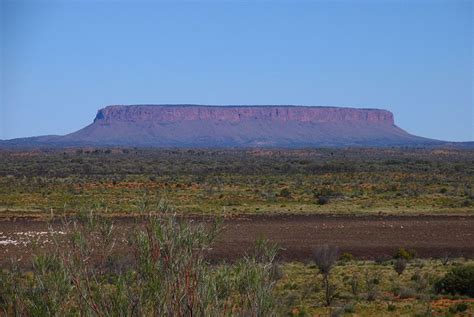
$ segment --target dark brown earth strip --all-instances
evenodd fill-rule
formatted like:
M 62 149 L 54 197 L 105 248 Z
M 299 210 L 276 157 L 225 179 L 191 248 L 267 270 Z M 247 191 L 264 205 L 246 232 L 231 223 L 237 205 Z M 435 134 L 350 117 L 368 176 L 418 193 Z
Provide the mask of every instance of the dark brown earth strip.
M 360 258 L 372 258 L 392 256 L 399 247 L 414 248 L 421 257 L 437 257 L 445 255 L 470 257 L 474 256 L 474 217 L 429 216 L 411 217 L 396 216 L 392 217 L 378 217 L 374 216 L 364 217 L 309 215 L 311 216 L 290 216 L 251 218 L 247 220 L 234 220 L 226 224 L 226 228 L 215 248 L 215 253 L 218 258 L 230 258 L 238 254 L 242 254 L 252 246 L 253 241 L 261 236 L 270 239 L 282 247 L 281 258 L 285 260 L 306 260 L 311 258 L 312 250 L 319 244 L 329 244 L 337 246 L 344 252 L 349 252 Z
M 320 244 L 329 244 L 337 246 L 344 252 L 349 252 L 359 258 L 373 259 L 392 256 L 400 247 L 415 249 L 420 257 L 440 257 L 446 255 L 454 257 L 474 257 L 474 216 L 355 216 L 303 215 L 273 215 L 271 216 L 246 216 L 231 218 L 224 221 L 224 228 L 209 256 L 213 260 L 233 260 L 252 250 L 255 240 L 261 237 L 269 239 L 281 246 L 280 259 L 285 261 L 296 260 L 305 261 L 310 259 L 314 248 Z M 13 259 L 19 260 L 20 265 L 30 261 L 32 248 L 31 244 L 7 244 L 1 241 L 13 240 L 26 237 L 17 232 L 26 232 L 40 237 L 39 241 L 46 239 L 41 233 L 48 230 L 47 222 L 25 218 L 7 219 L 0 220 L 0 266 L 5 266 Z M 120 233 L 130 229 L 135 222 L 134 218 L 116 218 L 116 225 Z M 38 243 L 40 250 L 42 244 Z

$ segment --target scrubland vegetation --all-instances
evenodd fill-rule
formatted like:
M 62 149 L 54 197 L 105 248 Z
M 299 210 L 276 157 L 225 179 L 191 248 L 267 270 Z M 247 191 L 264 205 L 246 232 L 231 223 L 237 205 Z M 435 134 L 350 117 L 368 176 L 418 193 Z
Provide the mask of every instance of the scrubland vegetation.
M 0 214 L 5 220 L 33 214 L 43 220 L 55 218 L 51 223 L 51 247 L 30 249 L 35 255 L 31 264 L 21 267 L 15 258 L 0 272 L 0 315 L 25 316 L 472 316 L 474 312 L 474 263 L 473 259 L 443 257 L 436 259 L 418 258 L 416 250 L 402 247 L 389 258 L 356 259 L 352 254 L 341 252 L 336 245 L 318 245 L 307 262 L 282 262 L 279 257 L 279 247 L 265 240 L 256 241 L 255 248 L 241 259 L 210 261 L 208 257 L 222 229 L 221 215 L 286 213 L 403 214 L 461 214 L 465 219 L 474 212 L 474 152 L 469 150 L 429 149 L 215 150 L 73 149 L 44 151 L 0 151 Z M 114 216 L 137 215 L 133 229 L 117 235 Z M 181 216 L 188 214 L 210 215 L 205 222 Z M 65 218 L 59 226 L 57 215 Z
M 126 240 L 132 247 L 130 256 L 118 255 L 113 223 L 109 220 L 93 214 L 73 219 L 65 219 L 61 232 L 67 232 L 66 236 L 55 236 L 55 245 L 52 251 L 41 252 L 34 259 L 31 271 L 19 270 L 14 265 L 0 274 L 0 307 L 4 314 L 19 316 L 61 316 L 70 315 L 93 316 L 223 316 L 227 315 L 250 316 L 264 316 L 274 314 L 274 299 L 272 294 L 277 268 L 274 262 L 277 247 L 263 240 L 256 242 L 255 252 L 230 265 L 224 263 L 212 266 L 204 258 L 219 230 L 220 225 L 218 219 L 207 225 L 188 222 L 179 222 L 175 215 L 169 213 L 168 205 L 161 203 L 158 212 L 147 213 L 144 226 L 138 226 Z
M 356 260 L 348 253 L 339 254 L 337 247 L 324 245 L 315 248 L 313 259 L 305 263 L 298 262 L 282 263 L 278 261 L 278 247 L 264 240 L 257 241 L 253 252 L 234 262 L 209 263 L 206 256 L 220 230 L 219 218 L 203 224 L 177 218 L 162 201 L 158 209 L 160 213 L 150 212 L 143 215 L 145 222 L 139 223 L 126 239 L 131 251 L 127 257 L 118 252 L 114 223 L 109 219 L 93 214 L 64 219 L 61 230 L 66 235 L 54 235 L 54 248 L 38 251 L 29 270 L 16 267 L 14 258 L 11 265 L 0 272 L 0 315 L 23 316 L 61 316 L 70 315 L 93 316 L 341 316 L 470 316 L 474 311 L 474 261 L 463 259 L 416 259 L 416 251 L 401 249 L 390 259 L 371 261 Z M 51 227 L 51 233 L 58 232 L 56 228 Z
M 474 152 L 469 150 L 425 149 L 353 149 L 275 150 L 164 150 L 122 149 L 70 149 L 61 151 L 0 152 L 0 213 L 5 214 L 11 213 L 36 214 L 64 211 L 68 212 L 102 207 L 107 213 L 132 213 L 136 211 L 144 193 L 151 197 L 165 197 L 176 205 L 179 213 L 217 213 L 223 211 L 237 213 L 444 213 L 471 213 L 474 209 Z
M 424 259 L 414 259 L 408 261 L 406 269 L 399 275 L 394 269 L 395 259 L 380 261 L 340 260 L 334 263 L 329 278 L 331 287 L 330 296 L 330 306 L 325 286 L 324 275 L 315 262 L 303 263 L 288 263 L 282 266 L 282 277 L 276 285 L 275 293 L 281 306 L 280 311 L 281 315 L 306 316 L 446 316 L 471 316 L 474 312 L 474 300 L 464 291 L 469 283 L 472 291 L 474 267 L 474 260 L 454 259 L 447 265 L 443 265 L 440 260 Z M 444 283 L 456 279 L 456 291 L 451 292 L 439 287 Z M 465 278 L 469 273 L 471 278 Z

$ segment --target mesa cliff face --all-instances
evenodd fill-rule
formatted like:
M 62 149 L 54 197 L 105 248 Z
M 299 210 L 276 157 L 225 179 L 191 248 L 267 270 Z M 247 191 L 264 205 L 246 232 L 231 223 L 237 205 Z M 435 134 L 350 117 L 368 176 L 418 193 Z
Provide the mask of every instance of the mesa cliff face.
M 386 110 L 372 109 L 361 109 L 326 107 L 281 106 L 207 106 L 185 105 L 173 106 L 175 105 L 138 105 L 136 106 L 109 106 L 99 111 L 94 121 L 101 121 L 110 122 L 114 121 L 131 122 L 164 122 L 168 123 L 186 121 L 214 121 L 239 122 L 253 120 L 261 120 L 271 122 L 284 122 L 291 121 L 302 122 L 325 123 L 329 122 L 338 123 L 342 122 L 359 123 L 368 123 L 393 125 L 394 121 L 392 113 Z
M 419 144 L 431 141 L 411 135 L 396 126 L 391 112 L 378 109 L 362 109 L 331 107 L 289 106 L 214 106 L 192 105 L 133 105 L 129 106 L 115 105 L 99 110 L 92 124 L 74 133 L 62 137 L 62 142 L 77 144 L 106 145 L 111 146 L 180 147 L 252 147 L 256 146 L 285 147 L 336 146 L 382 146 Z

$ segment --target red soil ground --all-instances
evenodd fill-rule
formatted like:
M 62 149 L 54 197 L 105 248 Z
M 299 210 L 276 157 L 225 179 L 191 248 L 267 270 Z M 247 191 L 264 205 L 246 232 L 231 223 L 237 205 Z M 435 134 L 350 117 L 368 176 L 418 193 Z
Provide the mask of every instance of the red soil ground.
M 314 247 L 321 244 L 328 244 L 338 246 L 342 252 L 349 252 L 358 258 L 372 259 L 390 257 L 401 247 L 414 249 L 420 257 L 440 257 L 446 255 L 453 257 L 474 257 L 474 216 L 358 216 L 298 215 L 277 215 L 273 216 L 242 216 L 225 220 L 223 230 L 209 255 L 210 260 L 232 260 L 251 251 L 256 239 L 263 237 L 277 243 L 281 248 L 279 259 L 286 261 L 294 260 L 303 261 L 310 260 Z M 29 265 L 34 244 L 27 241 L 36 240 L 36 250 L 48 248 L 47 222 L 30 218 L 2 218 L 0 222 L 0 268 L 14 260 L 24 265 Z M 135 221 L 131 218 L 115 218 L 117 231 L 123 233 L 130 229 Z M 18 241 L 17 245 L 11 242 Z

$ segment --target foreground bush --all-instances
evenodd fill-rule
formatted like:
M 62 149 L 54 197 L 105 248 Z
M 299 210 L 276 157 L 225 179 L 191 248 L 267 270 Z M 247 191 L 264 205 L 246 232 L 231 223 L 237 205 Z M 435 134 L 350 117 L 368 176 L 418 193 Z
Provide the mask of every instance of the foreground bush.
M 318 268 L 323 277 L 323 283 L 325 291 L 325 302 L 326 306 L 330 306 L 334 299 L 337 295 L 335 285 L 330 283 L 330 275 L 331 271 L 337 260 L 339 256 L 338 248 L 326 245 L 321 245 L 316 248 L 314 252 L 314 257 L 313 257 L 315 264 Z
M 1 273 L 0 278 L 0 308 L 6 315 L 47 316 L 79 315 L 84 316 L 221 316 L 226 315 L 259 316 L 273 315 L 274 304 L 271 295 L 274 279 L 276 248 L 264 242 L 258 242 L 255 255 L 246 257 L 232 265 L 212 266 L 205 261 L 205 255 L 219 231 L 220 223 L 198 224 L 188 221 L 180 221 L 172 214 L 148 214 L 144 224 L 137 222 L 136 233 L 129 238 L 130 251 L 128 256 L 118 255 L 115 246 L 117 234 L 114 225 L 105 219 L 92 215 L 65 224 L 69 233 L 66 237 L 56 237 L 56 246 L 53 252 L 37 256 L 34 261 L 32 274 L 25 274 L 17 270 Z
M 463 266 L 455 267 L 450 271 L 442 278 L 435 283 L 435 288 L 436 292 L 440 293 L 444 293 L 464 295 L 474 297 L 474 265 L 469 265 L 467 266 Z

